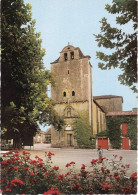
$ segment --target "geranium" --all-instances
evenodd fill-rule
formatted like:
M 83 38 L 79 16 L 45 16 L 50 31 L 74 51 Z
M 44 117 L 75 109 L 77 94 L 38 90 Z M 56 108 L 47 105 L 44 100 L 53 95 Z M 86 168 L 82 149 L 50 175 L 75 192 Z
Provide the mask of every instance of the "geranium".
M 19 156 L 19 155 L 20 154 L 16 153 L 13 155 L 14 157 Z
M 53 169 L 54 170 L 58 170 L 60 168 L 58 166 L 54 166 Z
M 111 189 L 111 186 L 104 182 L 102 184 L 102 189 L 103 191 L 107 191 Z
M 34 174 L 34 172 L 30 172 L 30 175 L 33 176 Z
M 92 165 L 96 165 L 97 160 L 93 159 L 92 159 L 91 163 Z
M 16 170 L 18 170 L 18 167 L 16 166 L 13 168 Z
M 71 174 L 68 172 L 65 174 L 65 177 Z
M 67 163 L 66 166 L 67 167 L 68 167 L 72 165 L 69 163 Z
M 85 167 L 86 167 L 83 163 L 81 169 L 85 169 Z
M 50 194 L 54 195 L 58 195 L 61 194 L 56 187 L 55 190 L 52 186 L 51 189 L 46 192 L 43 193 L 43 195 L 52 195 Z
M 6 187 L 6 192 L 11 192 L 11 189 L 7 188 Z
M 49 174 L 47 170 L 45 173 L 45 174 L 48 178 L 49 176 Z
M 24 151 L 23 152 L 22 151 L 23 155 L 27 155 L 31 153 Z
M 51 152 L 45 152 L 45 153 L 49 158 L 53 155 L 55 154 Z
M 136 172 L 132 174 L 131 173 L 130 179 L 133 180 L 137 180 L 137 173 Z
M 71 189 L 71 191 L 75 191 L 80 190 L 78 191 L 82 190 L 82 186 L 81 188 L 80 183 L 76 182 L 78 183 L 75 183 L 75 187 L 74 185 Z
M 17 184 L 23 185 L 23 181 L 21 180 L 15 179 L 11 181 L 11 185 L 16 186 L 17 186 Z
M 59 174 L 61 175 L 58 175 L 58 179 L 60 180 L 64 180 L 64 178 L 63 174 Z
M 122 156 L 118 157 L 120 158 L 121 161 L 123 157 Z

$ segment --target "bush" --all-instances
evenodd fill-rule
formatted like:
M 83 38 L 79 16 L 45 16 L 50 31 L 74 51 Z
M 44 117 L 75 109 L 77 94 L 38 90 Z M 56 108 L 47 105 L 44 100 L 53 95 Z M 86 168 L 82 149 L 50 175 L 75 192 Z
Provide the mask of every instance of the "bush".
M 136 194 L 137 178 L 137 173 L 133 173 L 130 177 L 126 177 L 126 172 L 128 168 L 129 170 L 129 165 L 122 165 L 122 157 L 117 157 L 117 155 L 113 155 L 113 159 L 109 160 L 106 158 L 96 159 L 92 159 L 90 167 L 86 167 L 83 163 L 79 172 L 75 172 L 75 162 L 71 162 L 66 164 L 67 172 L 64 174 L 59 173 L 59 167 L 52 165 L 51 157 L 55 154 L 50 152 L 46 152 L 46 163 L 36 155 L 35 160 L 32 160 L 29 153 L 25 151 L 20 156 L 18 150 L 14 151 L 11 151 L 4 155 L 7 159 L 2 161 L 1 164 L 2 173 L 1 186 L 3 194 L 45 194 L 43 195 L 50 194 L 95 194 Z

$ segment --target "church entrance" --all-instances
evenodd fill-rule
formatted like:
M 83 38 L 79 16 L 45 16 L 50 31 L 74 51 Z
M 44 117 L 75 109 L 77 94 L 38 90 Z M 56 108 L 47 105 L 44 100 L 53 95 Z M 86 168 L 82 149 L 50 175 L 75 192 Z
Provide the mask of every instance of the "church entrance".
M 67 144 L 68 146 L 72 146 L 72 134 L 67 134 Z

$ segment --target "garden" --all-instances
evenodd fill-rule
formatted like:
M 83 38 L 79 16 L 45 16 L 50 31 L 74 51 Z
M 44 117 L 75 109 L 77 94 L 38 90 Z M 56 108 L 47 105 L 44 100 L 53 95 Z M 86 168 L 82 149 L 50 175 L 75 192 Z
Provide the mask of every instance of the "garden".
M 75 162 L 70 162 L 66 164 L 66 173 L 60 173 L 58 166 L 53 165 L 52 160 L 52 156 L 55 154 L 51 152 L 45 152 L 45 160 L 35 156 L 35 159 L 31 159 L 30 153 L 24 150 L 20 153 L 18 149 L 7 152 L 3 155 L 3 159 L 1 163 L 1 190 L 2 194 L 45 194 L 52 194 L 56 195 L 61 194 L 137 194 L 137 173 L 132 173 L 128 178 L 127 172 L 131 166 L 128 164 L 122 164 L 122 156 L 113 155 L 113 159 L 108 159 L 104 157 L 99 159 L 92 159 L 89 167 L 84 164 L 83 163 L 79 171 L 75 171 Z

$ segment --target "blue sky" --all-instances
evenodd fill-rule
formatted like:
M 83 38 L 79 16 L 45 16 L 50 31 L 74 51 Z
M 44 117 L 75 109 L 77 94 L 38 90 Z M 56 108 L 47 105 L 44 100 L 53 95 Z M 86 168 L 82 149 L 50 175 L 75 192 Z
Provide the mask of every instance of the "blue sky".
M 69 43 L 75 47 L 79 47 L 85 55 L 90 55 L 91 59 L 90 61 L 93 67 L 92 73 L 93 91 L 93 96 L 104 95 L 116 95 L 123 96 L 124 103 L 123 104 L 123 111 L 132 110 L 132 108 L 137 107 L 136 96 L 127 86 L 120 85 L 118 79 L 118 75 L 121 73 L 119 69 L 104 70 L 98 69 L 98 59 L 96 59 L 96 51 L 104 51 L 108 54 L 109 51 L 97 47 L 97 43 L 93 34 L 97 34 L 100 33 L 100 28 L 101 24 L 98 22 L 105 16 L 113 26 L 116 26 L 115 21 L 115 16 L 107 12 L 104 8 L 106 3 L 111 4 L 111 0 L 25 0 L 25 3 L 32 3 L 32 18 L 36 19 L 36 23 L 35 27 L 37 32 L 41 32 L 42 43 L 42 47 L 46 49 L 46 55 L 44 58 L 44 63 L 47 69 L 50 69 L 50 63 L 57 59 L 59 56 L 59 52 Z M 125 29 L 125 31 L 132 32 L 132 27 L 130 23 Z

